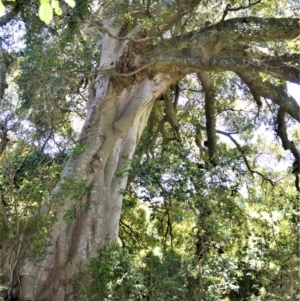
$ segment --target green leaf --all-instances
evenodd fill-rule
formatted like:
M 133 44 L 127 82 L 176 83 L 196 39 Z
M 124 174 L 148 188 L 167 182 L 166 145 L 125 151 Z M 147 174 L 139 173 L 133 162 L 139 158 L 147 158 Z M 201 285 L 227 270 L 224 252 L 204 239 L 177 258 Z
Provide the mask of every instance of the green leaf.
M 46 24 L 50 24 L 51 21 L 53 17 L 53 11 L 52 7 L 48 1 L 47 4 L 45 0 L 41 0 L 41 4 L 39 8 L 39 15 L 40 19 L 46 23 Z
M 62 15 L 62 10 L 60 6 L 59 5 L 59 1 L 57 0 L 52 0 L 51 3 L 52 7 L 57 15 L 60 15 L 58 16 Z
M 1 14 L 5 12 L 5 8 L 1 0 L 0 1 L 0 14 Z
M 72 220 L 76 218 L 76 211 L 75 207 L 71 207 L 73 208 L 68 209 L 66 213 L 64 214 L 63 219 L 63 220 L 68 221 Z
M 64 0 L 69 6 L 73 8 L 73 6 L 74 8 L 76 4 L 74 0 Z
M 81 154 L 86 148 L 86 144 L 82 143 L 78 142 L 80 143 L 76 143 L 73 148 L 72 148 L 70 153 L 69 156 L 72 160 L 73 159 Z

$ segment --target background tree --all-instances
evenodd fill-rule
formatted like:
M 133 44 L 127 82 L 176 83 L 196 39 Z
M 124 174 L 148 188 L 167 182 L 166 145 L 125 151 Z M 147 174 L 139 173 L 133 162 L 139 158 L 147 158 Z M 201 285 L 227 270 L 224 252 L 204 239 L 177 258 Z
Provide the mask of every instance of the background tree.
M 292 300 L 298 294 L 295 283 L 296 267 L 295 245 L 289 240 L 297 222 L 288 217 L 297 214 L 297 198 L 289 191 L 282 192 L 277 183 L 285 175 L 285 183 L 291 183 L 290 175 L 279 172 L 263 163 L 271 158 L 289 167 L 294 177 L 294 190 L 299 191 L 299 130 L 300 110 L 297 102 L 287 91 L 286 81 L 299 84 L 299 20 L 296 15 L 297 3 L 292 1 L 267 3 L 246 1 L 203 1 L 91 2 L 78 0 L 74 9 L 62 4 L 62 15 L 57 17 L 46 27 L 38 18 L 39 3 L 28 4 L 18 0 L 7 7 L 7 13 L 1 17 L 4 45 L 1 55 L 11 57 L 11 65 L 1 60 L 1 92 L 10 85 L 2 96 L 1 104 L 9 107 L 8 113 L 1 116 L 2 191 L 1 222 L 18 246 L 11 251 L 5 241 L 2 247 L 13 260 L 9 261 L 11 296 L 28 300 L 76 300 L 70 280 L 83 271 L 89 259 L 109 242 L 117 239 L 123 197 L 127 184 L 129 167 L 139 141 L 146 126 L 132 165 L 137 166 L 128 179 L 138 187 L 132 194 L 151 201 L 154 219 L 150 239 L 154 243 L 160 241 L 165 251 L 162 263 L 168 269 L 168 248 L 179 248 L 182 232 L 173 221 L 182 218 L 184 210 L 188 210 L 186 227 L 193 231 L 190 239 L 197 261 L 197 276 L 189 274 L 190 288 L 171 292 L 181 298 L 208 299 L 225 297 L 233 299 L 257 296 L 268 299 L 269 278 L 256 275 L 250 261 L 239 249 L 252 251 L 255 265 L 263 256 L 268 257 L 287 243 L 288 265 L 282 265 L 282 256 L 275 265 L 278 278 L 291 277 L 293 285 L 287 289 Z M 257 239 L 270 225 L 260 219 L 246 219 L 249 214 L 265 214 L 269 219 L 272 212 L 265 211 L 269 203 L 274 204 L 281 192 L 289 201 L 287 208 L 276 208 L 283 216 L 280 220 L 284 236 L 273 240 L 272 235 Z M 232 239 L 241 237 L 237 224 L 250 239 L 238 240 L 228 250 L 237 258 L 236 264 L 225 258 L 223 270 L 212 264 Z M 24 29 L 24 47 L 8 45 L 11 40 L 7 30 L 17 27 Z M 151 270 L 145 270 L 145 294 L 155 299 L 158 293 L 151 289 Z M 132 226 L 121 219 L 123 245 L 129 244 Z M 273 130 L 276 136 L 268 143 L 253 134 L 257 130 Z M 42 181 L 43 188 L 39 200 L 33 195 L 23 196 L 30 187 L 38 188 L 37 179 Z M 57 184 L 49 195 L 56 177 L 49 167 L 58 172 L 67 153 L 68 160 Z M 71 126 L 76 115 L 85 119 L 80 135 Z M 291 154 L 288 164 L 278 148 L 279 142 Z M 247 201 L 235 196 L 241 188 L 249 191 Z M 156 257 L 150 254 L 145 259 L 147 267 L 155 266 Z M 179 266 L 188 266 L 177 253 L 172 258 Z M 101 281 L 103 297 L 114 290 Z M 191 298 L 193 279 L 197 282 L 197 294 Z M 257 198 L 264 201 L 261 208 L 250 203 Z M 33 230 L 37 233 L 32 248 L 28 248 Z M 256 228 L 256 243 L 252 241 L 251 227 Z M 147 165 L 151 167 L 151 177 L 145 172 L 139 175 Z M 266 241 L 274 243 L 262 254 Z M 223 275 L 236 275 L 226 282 Z M 257 272 L 262 274 L 266 262 Z M 246 290 L 236 294 L 239 286 Z M 255 274 L 248 278 L 247 269 Z M 272 294 L 281 297 L 282 290 Z M 225 137 L 230 144 L 217 137 Z M 187 257 L 194 262 L 186 249 Z M 270 146 L 270 151 L 260 146 Z M 175 268 L 171 275 L 178 274 Z

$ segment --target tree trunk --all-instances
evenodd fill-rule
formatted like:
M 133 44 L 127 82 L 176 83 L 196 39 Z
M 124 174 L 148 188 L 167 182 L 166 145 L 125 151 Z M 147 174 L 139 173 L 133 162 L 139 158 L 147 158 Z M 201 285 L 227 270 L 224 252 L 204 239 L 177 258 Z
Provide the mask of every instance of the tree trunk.
M 19 268 L 15 282 L 17 283 L 13 295 L 22 300 L 35 300 L 62 301 L 72 300 L 72 293 L 68 285 L 68 280 L 85 266 L 89 257 L 97 256 L 97 251 L 109 241 L 117 238 L 123 196 L 121 192 L 126 188 L 127 176 L 120 176 L 127 158 L 131 159 L 139 139 L 145 127 L 155 100 L 177 77 L 173 74 L 159 73 L 137 78 L 133 75 L 126 77 L 117 77 L 108 75 L 108 70 L 117 65 L 120 60 L 124 63 L 124 58 L 129 58 L 128 43 L 107 37 L 102 40 L 102 53 L 96 80 L 92 86 L 86 119 L 78 142 L 85 146 L 83 152 L 76 157 L 70 159 L 65 168 L 62 178 L 54 190 L 51 197 L 41 210 L 43 214 L 55 214 L 57 220 L 52 226 L 50 238 L 50 246 L 44 259 L 35 266 L 27 260 Z M 87 188 L 84 196 L 75 201 L 66 190 L 66 184 L 71 181 L 75 186 L 84 181 Z M 66 219 L 66 212 L 74 211 L 73 220 Z

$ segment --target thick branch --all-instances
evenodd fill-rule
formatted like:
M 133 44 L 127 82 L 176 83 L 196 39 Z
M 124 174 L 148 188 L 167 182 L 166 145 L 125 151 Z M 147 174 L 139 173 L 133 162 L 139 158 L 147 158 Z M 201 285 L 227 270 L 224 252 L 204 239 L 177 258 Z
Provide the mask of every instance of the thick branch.
M 277 124 L 278 126 L 277 131 L 278 135 L 281 139 L 283 147 L 286 150 L 290 150 L 297 161 L 300 161 L 300 155 L 298 151 L 295 146 L 294 142 L 289 140 L 287 134 L 286 124 L 285 119 L 285 113 L 284 109 L 280 108 L 279 108 L 277 116 Z M 300 172 L 300 170 L 297 171 Z
M 9 222 L 8 218 L 3 205 L 3 199 L 1 191 L 0 194 L 0 213 L 2 217 L 7 228 L 8 229 L 10 229 L 10 225 L 11 226 Z
M 238 76 L 247 84 L 251 91 L 252 91 L 258 96 L 267 98 L 271 100 L 280 107 L 292 117 L 300 123 L 300 107 L 296 100 L 290 95 L 285 90 L 283 86 L 277 86 L 273 84 L 268 81 L 262 81 L 261 77 L 257 74 L 253 73 L 247 73 L 237 72 Z
M 164 96 L 165 108 L 166 117 L 170 124 L 172 128 L 174 135 L 178 141 L 182 141 L 181 140 L 179 132 L 179 123 L 177 119 L 176 112 L 170 93 L 170 91 L 168 91 L 162 96 Z
M 250 42 L 259 41 L 292 40 L 296 38 L 299 34 L 299 18 L 271 18 L 249 17 L 239 17 L 220 22 L 214 25 L 212 25 L 190 33 L 183 37 L 182 36 L 171 39 L 170 42 L 174 45 L 181 45 L 181 48 L 192 48 L 196 49 L 199 45 L 205 45 L 206 50 L 209 52 L 217 53 L 223 48 L 233 43 L 252 41 Z
M 0 156 L 3 153 L 7 145 L 8 139 L 8 130 L 5 124 L 4 124 L 0 122 Z
M 0 26 L 4 26 L 5 25 L 16 16 L 16 12 L 14 9 L 10 11 L 6 14 L 1 17 L 0 18 Z
M 7 6 L 11 3 L 15 4 L 14 5 L 14 6 L 9 12 L 4 15 L 0 17 L 0 27 L 5 25 L 10 21 L 18 14 L 20 7 L 21 6 L 16 4 L 12 2 L 7 2 L 5 5 Z
M 164 126 L 164 125 L 167 121 L 167 116 L 164 116 L 163 118 L 158 125 L 157 129 L 151 139 L 149 143 L 146 148 L 146 154 L 148 157 L 148 154 L 151 149 L 155 143 L 159 135 L 159 134 L 162 130 Z
M 294 163 L 293 164 L 293 169 L 292 173 L 295 174 L 296 178 L 295 184 L 297 191 L 300 191 L 299 183 L 300 165 L 300 154 L 295 145 L 294 142 L 288 139 L 286 125 L 285 116 L 285 112 L 283 108 L 279 108 L 277 116 L 277 132 L 282 142 L 282 145 L 285 150 L 290 150 L 293 155 L 295 159 Z
M 204 71 L 196 73 L 199 79 L 205 92 L 205 106 L 206 124 L 206 128 L 208 143 L 207 142 L 210 163 L 211 162 L 214 166 L 218 165 L 218 159 L 216 150 L 217 140 L 215 126 L 216 128 L 215 107 L 215 100 L 212 81 L 210 73 Z
M 299 18 L 270 18 L 248 17 L 241 17 L 228 20 L 222 23 L 223 24 L 218 23 L 215 27 L 216 27 L 225 34 L 225 32 L 231 34 L 229 37 L 223 37 L 223 39 L 230 38 L 230 36 L 237 39 L 237 41 L 271 41 L 281 39 L 286 40 L 293 39 L 299 35 Z
M 6 76 L 7 68 L 6 63 L 5 56 L 4 52 L 2 48 L 2 41 L 0 37 L 0 100 L 3 98 L 5 89 L 8 87 L 6 80 Z
M 215 70 L 226 71 L 257 71 L 265 73 L 277 78 L 283 79 L 291 82 L 299 84 L 300 82 L 300 72 L 299 68 L 286 64 L 286 62 L 298 62 L 300 58 L 300 53 L 295 54 L 286 54 L 282 56 L 278 57 L 273 57 L 269 56 L 261 57 L 257 59 L 242 57 L 213 56 L 211 56 L 210 63 L 210 68 Z
M 300 69 L 290 64 L 293 63 L 296 65 L 300 58 L 300 53 L 286 54 L 278 57 L 268 56 L 253 58 L 238 56 L 230 56 L 208 55 L 204 58 L 198 50 L 186 49 L 172 53 L 165 54 L 159 61 L 159 65 L 164 66 L 175 65 L 181 68 L 188 68 L 195 71 L 199 70 L 212 71 L 222 71 L 253 72 L 262 72 L 277 78 L 283 79 L 295 83 L 300 83 Z

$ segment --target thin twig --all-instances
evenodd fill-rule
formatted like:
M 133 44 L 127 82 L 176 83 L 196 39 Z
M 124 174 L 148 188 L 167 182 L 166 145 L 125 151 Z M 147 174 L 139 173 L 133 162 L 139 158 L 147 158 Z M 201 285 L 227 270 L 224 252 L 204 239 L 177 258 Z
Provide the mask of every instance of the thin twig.
M 243 159 L 246 165 L 248 170 L 249 170 L 253 177 L 254 177 L 254 174 L 258 174 L 260 176 L 265 180 L 269 182 L 270 184 L 274 186 L 275 185 L 274 181 L 266 177 L 261 173 L 257 171 L 252 169 L 250 165 L 246 156 L 245 155 L 244 151 L 239 143 L 233 138 L 231 134 L 223 131 L 217 130 L 216 131 L 216 132 L 225 136 L 229 138 L 235 145 L 239 151 L 242 156 Z
M 226 16 L 227 16 L 228 12 L 232 11 L 236 11 L 243 10 L 260 3 L 262 1 L 260 0 L 259 0 L 255 2 L 251 3 L 251 0 L 248 0 L 248 5 L 246 6 L 242 6 L 235 8 L 231 8 L 231 6 L 232 5 L 228 4 L 227 5 L 224 12 L 222 17 L 221 22 L 224 21 Z

